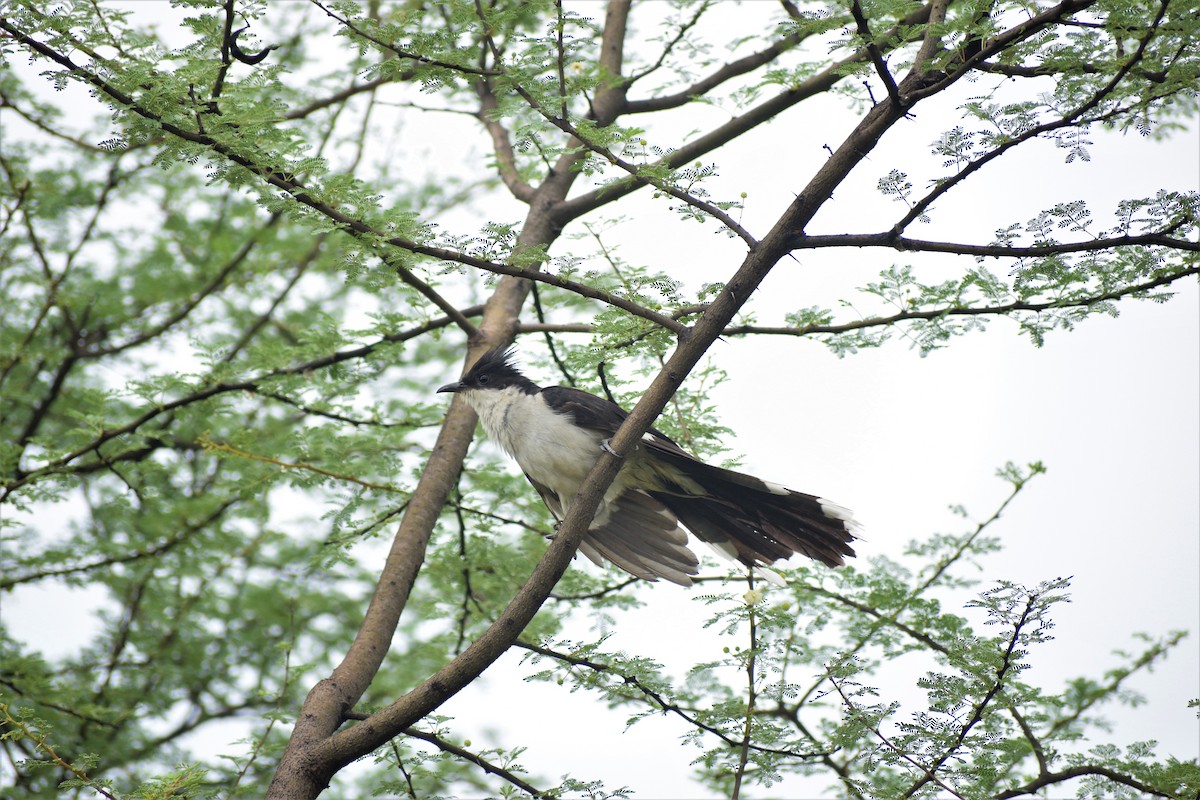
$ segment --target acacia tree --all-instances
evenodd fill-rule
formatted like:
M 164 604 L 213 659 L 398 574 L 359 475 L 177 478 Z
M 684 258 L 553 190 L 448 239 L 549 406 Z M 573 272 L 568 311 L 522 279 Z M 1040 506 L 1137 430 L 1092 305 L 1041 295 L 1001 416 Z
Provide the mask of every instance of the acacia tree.
M 718 453 L 720 428 L 705 397 L 719 370 L 702 360 L 716 338 L 780 335 L 819 340 L 846 354 L 901 333 L 931 350 L 990 317 L 1011 317 L 1036 341 L 1128 298 L 1164 300 L 1172 284 L 1196 273 L 1197 193 L 1171 190 L 1125 200 L 1098 224 L 1084 203 L 1053 206 L 1025 223 L 991 220 L 992 239 L 922 238 L 911 233 L 946 198 L 969 195 L 982 170 L 1021 147 L 1047 139 L 1081 162 L 1098 127 L 1161 136 L 1197 108 L 1199 18 L 1184 0 L 961 3 L 957 0 L 752 4 L 573 4 L 560 2 L 298 3 L 180 0 L 167 9 L 84 2 L 10 2 L 2 9 L 0 278 L 5 304 L 0 340 L 0 521 L 5 531 L 3 590 L 55 585 L 103 587 L 102 629 L 76 654 L 51 663 L 5 634 L 0 674 L 7 769 L 20 792 L 51 797 L 59 785 L 106 796 L 317 797 L 333 780 L 389 793 L 622 794 L 618 777 L 569 776 L 557 784 L 519 769 L 513 746 L 474 751 L 438 712 L 512 647 L 524 651 L 550 687 L 585 688 L 634 716 L 675 715 L 701 750 L 697 779 L 731 797 L 797 775 L 818 776 L 842 796 L 1015 797 L 1047 789 L 1196 797 L 1200 769 L 1136 744 L 1126 751 L 1078 746 L 1130 675 L 1159 661 L 1180 635 L 1153 641 L 1119 670 L 1050 695 L 1021 680 L 1031 646 L 1044 641 L 1067 581 L 990 586 L 973 601 L 993 631 L 940 607 L 937 591 L 969 582 L 961 566 L 998 548 L 985 523 L 912 545 L 916 567 L 880 560 L 837 571 L 795 564 L 782 601 L 729 576 L 709 595 L 713 624 L 740 643 L 679 679 L 641 655 L 606 651 L 603 637 L 582 638 L 571 618 L 601 621 L 635 607 L 647 586 L 566 567 L 620 459 L 603 453 L 558 530 L 519 477 L 471 448 L 477 420 L 460 401 L 446 410 L 428 388 L 491 347 L 525 336 L 545 342 L 542 366 L 634 408 L 611 448 L 624 453 L 670 403 L 658 424 L 699 454 Z M 875 248 L 960 255 L 954 279 L 928 284 L 910 267 L 894 266 L 864 290 L 900 311 L 845 319 L 815 304 L 763 325 L 751 317 L 756 286 L 787 256 L 823 248 Z M 822 98 L 838 98 L 854 116 L 848 133 L 790 186 L 795 198 L 766 225 L 745 223 L 740 195 L 722 196 L 714 155 L 775 125 L 811 125 Z M 617 256 L 603 222 L 648 193 L 674 214 L 675 235 L 718 228 L 740 247 L 740 262 L 716 282 Z M 935 163 L 916 179 L 900 164 L 878 180 L 904 211 L 833 233 L 809 232 L 815 217 L 896 125 L 946 97 L 929 130 Z M 912 651 L 929 657 L 929 709 L 909 723 L 871 689 L 880 667 Z M 486 165 L 446 155 L 431 163 L 393 138 L 396 129 L 446 131 L 459 124 L 491 148 Z M 186 737 L 220 720 L 248 716 L 257 722 L 233 761 L 197 762 Z M 1001 470 L 1016 495 L 1042 466 Z M 325 512 L 319 525 L 297 521 L 299 497 Z M 374 753 L 377 767 L 338 778 L 351 762 Z M 382 566 L 358 554 L 390 538 Z M 727 111 L 707 127 L 696 105 Z

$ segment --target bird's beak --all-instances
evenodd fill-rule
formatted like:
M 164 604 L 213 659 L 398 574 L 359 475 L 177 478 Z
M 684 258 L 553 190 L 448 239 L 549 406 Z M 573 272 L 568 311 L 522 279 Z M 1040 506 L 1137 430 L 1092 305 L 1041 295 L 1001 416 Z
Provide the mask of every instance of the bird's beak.
M 464 388 L 462 382 L 460 381 L 444 385 L 437 389 L 437 393 L 442 393 L 447 392 L 452 393 L 457 392 Z

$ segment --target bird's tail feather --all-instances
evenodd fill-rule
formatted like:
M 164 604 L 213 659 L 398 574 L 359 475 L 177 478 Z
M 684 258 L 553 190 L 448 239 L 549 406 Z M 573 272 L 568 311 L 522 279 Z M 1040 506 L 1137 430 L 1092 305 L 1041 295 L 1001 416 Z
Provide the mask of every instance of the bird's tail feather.
M 748 565 L 763 565 L 799 553 L 829 566 L 839 566 L 855 552 L 850 545 L 861 528 L 847 509 L 815 496 L 793 491 L 738 472 L 709 466 L 694 460 L 674 463 L 705 490 L 704 496 L 687 493 L 654 493 L 700 540 L 711 543 Z

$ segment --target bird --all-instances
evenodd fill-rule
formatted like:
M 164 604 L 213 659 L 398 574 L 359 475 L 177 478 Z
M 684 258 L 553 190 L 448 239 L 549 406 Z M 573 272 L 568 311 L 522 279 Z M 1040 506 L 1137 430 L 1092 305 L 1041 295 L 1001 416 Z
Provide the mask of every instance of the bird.
M 833 568 L 856 554 L 851 546 L 862 528 L 849 510 L 828 500 L 701 461 L 660 431 L 651 427 L 624 460 L 578 547 L 598 567 L 608 561 L 636 578 L 688 586 L 698 574 L 699 560 L 688 544 L 688 532 L 726 557 L 737 560 L 775 584 L 783 581 L 768 565 L 798 553 Z M 556 519 L 560 521 L 593 466 L 629 413 L 615 403 L 573 387 L 537 385 L 517 369 L 515 349 L 499 346 L 483 354 L 458 381 L 441 386 L 436 392 L 458 394 L 475 410 L 489 438 L 513 458 Z

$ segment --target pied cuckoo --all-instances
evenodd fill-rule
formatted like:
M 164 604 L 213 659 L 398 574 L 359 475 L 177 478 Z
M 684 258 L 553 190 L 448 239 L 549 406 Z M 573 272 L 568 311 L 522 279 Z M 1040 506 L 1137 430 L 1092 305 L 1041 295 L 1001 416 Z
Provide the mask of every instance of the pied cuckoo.
M 759 568 L 798 553 L 832 567 L 854 554 L 851 544 L 860 528 L 849 510 L 828 501 L 738 472 L 704 464 L 653 427 L 624 461 L 578 549 L 598 566 L 607 561 L 643 580 L 663 579 L 686 586 L 698 571 L 698 559 L 687 545 L 687 532 L 747 566 Z M 475 409 L 489 437 L 513 457 L 555 517 L 560 520 L 597 459 L 629 413 L 608 400 L 574 388 L 560 386 L 540 387 L 515 369 L 513 350 L 499 347 L 484 354 L 459 381 L 441 387 L 436 391 L 457 393 Z M 762 568 L 763 577 L 779 582 L 776 574 Z

